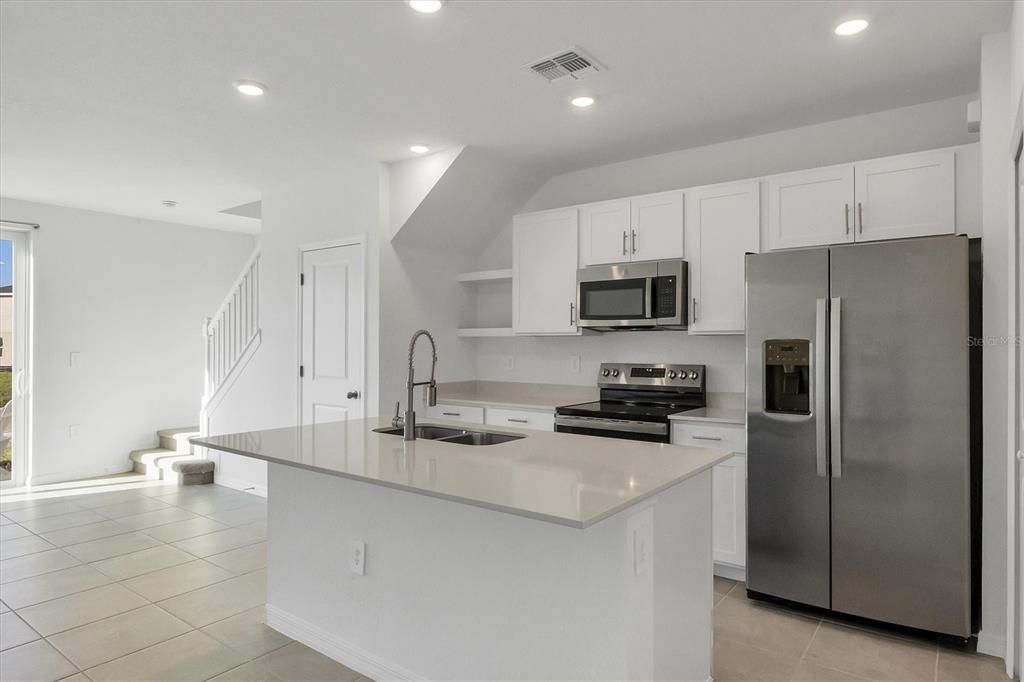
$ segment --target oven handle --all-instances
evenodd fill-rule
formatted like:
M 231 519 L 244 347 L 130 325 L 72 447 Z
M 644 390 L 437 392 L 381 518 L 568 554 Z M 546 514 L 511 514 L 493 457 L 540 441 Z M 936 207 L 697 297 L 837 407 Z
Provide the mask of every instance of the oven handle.
M 608 419 L 562 415 L 556 415 L 555 425 L 576 428 L 657 435 L 666 435 L 668 431 L 668 425 L 663 423 Z

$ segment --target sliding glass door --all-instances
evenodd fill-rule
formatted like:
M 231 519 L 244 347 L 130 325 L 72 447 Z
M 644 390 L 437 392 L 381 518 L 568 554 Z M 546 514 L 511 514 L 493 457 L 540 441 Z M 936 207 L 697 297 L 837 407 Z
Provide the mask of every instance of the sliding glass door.
M 0 487 L 23 485 L 28 475 L 29 458 L 28 445 L 29 440 L 28 399 L 28 306 L 29 266 L 29 238 L 28 233 L 0 228 Z

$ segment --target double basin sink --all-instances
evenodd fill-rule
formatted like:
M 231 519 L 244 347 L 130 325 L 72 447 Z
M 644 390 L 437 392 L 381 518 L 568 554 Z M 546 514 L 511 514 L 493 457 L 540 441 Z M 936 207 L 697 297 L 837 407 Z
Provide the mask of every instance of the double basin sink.
M 479 446 L 492 445 L 525 438 L 524 435 L 472 430 L 428 424 L 415 426 L 415 438 L 457 444 Z M 404 429 L 400 427 L 385 427 L 374 429 L 375 432 L 389 435 L 404 436 Z

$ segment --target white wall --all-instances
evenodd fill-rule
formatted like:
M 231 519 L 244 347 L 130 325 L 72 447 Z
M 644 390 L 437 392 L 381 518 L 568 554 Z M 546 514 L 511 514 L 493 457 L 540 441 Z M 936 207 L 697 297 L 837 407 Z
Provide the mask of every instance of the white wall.
M 0 198 L 0 214 L 4 219 L 37 222 L 43 226 L 30 234 L 34 273 L 33 384 L 33 444 L 32 482 L 43 483 L 130 470 L 130 450 L 157 446 L 156 429 L 197 424 L 203 385 L 204 356 L 200 330 L 203 320 L 215 310 L 254 247 L 252 236 L 22 201 Z M 69 353 L 80 353 L 79 367 L 70 368 Z M 69 425 L 78 424 L 78 438 L 69 439 Z
M 568 173 L 549 179 L 521 210 L 540 210 L 592 201 L 740 179 L 914 151 L 976 142 L 979 137 L 966 131 L 966 107 L 970 95 L 701 147 L 641 158 Z M 610 361 L 662 361 L 703 363 L 708 365 L 708 389 L 717 392 L 740 392 L 744 390 L 744 346 L 742 336 L 700 337 L 677 332 L 605 334 L 597 337 L 484 339 L 477 341 L 476 364 L 478 378 L 484 379 L 593 385 L 599 363 Z M 958 221 L 963 232 L 980 235 L 979 187 L 977 177 L 978 149 L 974 145 L 958 152 Z M 481 268 L 510 267 L 512 249 L 511 221 L 480 254 L 476 265 Z M 578 355 L 582 360 L 579 374 L 571 369 L 570 359 Z M 503 369 L 508 356 L 513 356 L 514 370 Z
M 367 270 L 366 390 L 363 397 L 368 416 L 376 415 L 379 402 L 378 387 L 379 236 L 381 214 L 379 192 L 380 165 L 370 160 L 340 160 L 334 167 L 310 171 L 307 176 L 266 188 L 263 194 L 261 308 L 262 343 L 246 369 L 211 416 L 210 432 L 215 434 L 295 425 L 298 421 L 298 267 L 300 246 L 357 235 L 367 235 Z M 226 454 L 220 456 L 216 475 L 219 483 L 263 491 L 266 486 L 266 466 L 262 461 Z

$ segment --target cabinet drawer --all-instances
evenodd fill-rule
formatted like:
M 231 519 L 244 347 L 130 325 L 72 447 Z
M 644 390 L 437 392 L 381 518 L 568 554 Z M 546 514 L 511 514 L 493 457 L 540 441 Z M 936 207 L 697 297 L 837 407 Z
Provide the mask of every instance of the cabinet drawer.
M 737 425 L 733 426 L 720 424 L 708 425 L 692 422 L 673 422 L 671 440 L 673 444 L 726 450 L 743 453 L 746 449 L 745 430 L 743 426 Z
M 435 406 L 427 408 L 426 412 L 429 417 L 452 420 L 463 421 L 480 424 L 484 423 L 484 408 L 480 407 L 439 403 Z
M 554 414 L 550 412 L 529 411 L 498 408 L 486 408 L 485 423 L 489 425 L 512 428 L 530 429 L 548 431 L 554 431 Z

